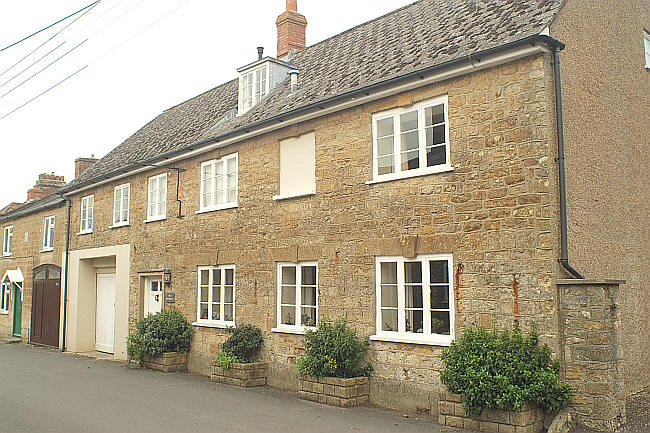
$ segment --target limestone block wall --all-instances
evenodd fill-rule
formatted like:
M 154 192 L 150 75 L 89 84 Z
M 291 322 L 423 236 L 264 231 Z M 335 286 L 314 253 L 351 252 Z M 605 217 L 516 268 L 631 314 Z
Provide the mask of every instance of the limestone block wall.
M 557 275 L 558 235 L 554 154 L 555 150 L 552 81 L 548 56 L 539 55 L 462 77 L 451 79 L 306 122 L 175 163 L 182 170 L 179 193 L 184 217 L 177 218 L 176 172 L 168 172 L 167 219 L 146 224 L 147 177 L 166 171 L 158 168 L 75 194 L 72 207 L 72 227 L 79 227 L 80 199 L 87 194 L 95 193 L 94 231 L 91 235 L 72 236 L 72 250 L 107 245 L 131 244 L 130 324 L 142 317 L 141 278 L 146 272 L 170 268 L 173 282 L 166 290 L 175 292 L 175 306 L 192 322 L 197 318 L 197 266 L 236 264 L 236 294 L 235 323 L 259 325 L 265 335 L 261 358 L 269 363 L 268 384 L 277 387 L 298 390 L 295 361 L 303 352 L 303 336 L 276 332 L 277 262 L 317 261 L 319 273 L 318 290 L 319 316 L 346 316 L 362 337 L 375 334 L 375 257 L 443 253 L 453 253 L 457 334 L 463 325 L 510 326 L 517 321 L 525 330 L 533 321 L 553 350 L 558 351 L 557 295 L 552 282 Z M 405 107 L 447 93 L 449 100 L 450 152 L 454 171 L 367 185 L 372 176 L 372 114 L 395 107 Z M 437 414 L 441 346 L 436 346 L 372 341 L 368 357 L 376 371 L 370 383 L 370 401 L 381 406 Z M 316 147 L 316 195 L 274 202 L 271 198 L 279 193 L 279 140 L 314 131 Z M 200 163 L 235 152 L 239 158 L 239 207 L 199 214 Z M 209 375 L 211 361 L 227 336 L 222 329 L 196 326 L 188 361 L 189 372 Z M 114 186 L 131 183 L 131 225 L 110 229 Z
M 20 268 L 25 278 L 22 303 L 21 332 L 21 340 L 29 341 L 31 318 L 32 296 L 32 286 L 33 268 L 45 264 L 53 264 L 62 267 L 62 256 L 65 249 L 65 244 L 67 209 L 64 204 L 62 207 L 43 210 L 33 214 L 0 222 L 0 229 L 13 224 L 13 236 L 11 256 L 0 256 L 0 279 L 8 269 Z M 44 217 L 55 215 L 55 226 L 54 247 L 53 251 L 43 251 L 43 239 Z M 9 314 L 0 314 L 0 336 L 11 336 L 13 323 L 13 299 L 10 303 Z M 0 243 L 2 243 L 2 234 L 0 230 Z
M 570 383 L 575 392 L 571 407 L 575 422 L 585 428 L 603 431 L 613 431 L 626 421 L 625 398 L 623 375 L 623 354 L 620 346 L 622 326 L 620 306 L 621 300 L 619 286 L 624 281 L 564 280 L 558 280 L 560 303 L 561 331 L 562 337 L 562 364 L 564 380 Z

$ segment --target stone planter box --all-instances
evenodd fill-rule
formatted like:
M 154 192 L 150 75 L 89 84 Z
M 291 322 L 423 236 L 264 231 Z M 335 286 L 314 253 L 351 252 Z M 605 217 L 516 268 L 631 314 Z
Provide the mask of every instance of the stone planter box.
M 187 357 L 186 353 L 168 352 L 153 357 L 147 356 L 143 356 L 143 366 L 146 368 L 164 372 L 185 371 L 187 370 Z
M 511 411 L 495 409 L 485 409 L 479 417 L 466 415 L 460 395 L 444 392 L 439 394 L 438 407 L 439 411 L 439 424 L 447 426 L 493 433 L 538 433 L 544 430 L 544 414 L 541 408 L 528 404 L 518 411 Z
M 299 375 L 299 397 L 308 400 L 340 407 L 348 407 L 365 404 L 368 400 L 369 390 L 368 377 L 346 378 L 348 379 L 327 377 L 318 378 L 311 376 Z
M 235 363 L 231 364 L 230 368 L 225 369 L 215 364 L 212 367 L 211 381 L 216 382 L 243 387 L 265 386 L 267 382 L 267 368 L 268 364 L 266 362 L 248 363 L 249 364 Z

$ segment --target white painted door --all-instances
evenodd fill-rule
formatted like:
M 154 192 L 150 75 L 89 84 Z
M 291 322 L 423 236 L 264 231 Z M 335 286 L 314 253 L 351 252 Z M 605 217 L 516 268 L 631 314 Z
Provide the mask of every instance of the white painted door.
M 162 311 L 163 296 L 162 283 L 161 278 L 147 278 L 145 281 L 145 298 L 144 313 L 145 317 L 151 314 L 156 314 Z
M 114 353 L 114 335 L 115 313 L 115 274 L 97 274 L 97 297 L 96 320 L 96 339 L 95 350 L 103 352 Z

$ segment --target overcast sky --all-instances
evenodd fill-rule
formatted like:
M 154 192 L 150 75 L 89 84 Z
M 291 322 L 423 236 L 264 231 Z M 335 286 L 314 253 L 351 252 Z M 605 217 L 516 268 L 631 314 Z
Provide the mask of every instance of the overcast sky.
M 25 202 L 27 190 L 35 183 L 39 173 L 53 172 L 69 181 L 74 177 L 74 159 L 78 157 L 103 156 L 165 109 L 236 77 L 236 69 L 256 59 L 256 46 L 264 46 L 266 55 L 276 56 L 276 18 L 285 8 L 285 0 L 103 0 L 84 15 L 79 14 L 17 45 L 0 52 L 0 119 L 0 146 L 0 208 L 11 201 Z M 312 44 L 407 4 L 413 0 L 299 0 L 298 9 L 308 19 L 307 44 Z M 0 49 L 90 4 L 94 0 L 0 0 Z M 86 65 L 85 69 L 12 114 L 7 114 Z M 32 51 L 32 55 L 17 63 Z

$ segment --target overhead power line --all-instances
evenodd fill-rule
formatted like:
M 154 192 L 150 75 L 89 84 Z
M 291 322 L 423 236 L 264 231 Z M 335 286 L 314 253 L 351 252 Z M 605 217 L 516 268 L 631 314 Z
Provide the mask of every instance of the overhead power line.
M 0 52 L 1 52 L 24 41 L 29 38 L 43 31 L 48 29 L 65 20 L 91 7 L 99 3 L 102 0 L 96 0 L 96 1 L 73 13 L 33 33 L 1 49 L 0 48 Z
M 0 73 L 0 77 L 11 70 L 30 56 L 69 27 L 75 22 L 81 18 L 86 14 L 92 10 L 101 0 L 99 0 L 94 3 L 86 10 L 72 21 L 34 49 L 22 58 L 7 69 Z M 39 61 L 33 63 L 27 68 L 24 70 L 28 69 Z

